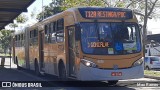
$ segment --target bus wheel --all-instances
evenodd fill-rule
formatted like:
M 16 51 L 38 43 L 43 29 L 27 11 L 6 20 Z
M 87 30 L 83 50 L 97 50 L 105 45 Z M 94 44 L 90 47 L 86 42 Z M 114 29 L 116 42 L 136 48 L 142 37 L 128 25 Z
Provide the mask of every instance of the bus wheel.
M 60 63 L 59 68 L 59 77 L 61 81 L 66 81 L 67 80 L 66 76 L 66 72 L 65 67 L 63 63 Z
M 20 70 L 21 70 L 21 68 L 18 63 L 18 58 L 16 56 L 16 61 L 17 69 Z
M 114 80 L 112 81 L 108 81 L 109 86 L 110 85 L 114 85 L 117 84 L 118 80 Z
M 40 76 L 40 74 L 38 62 L 39 61 L 35 60 L 35 72 L 37 76 Z

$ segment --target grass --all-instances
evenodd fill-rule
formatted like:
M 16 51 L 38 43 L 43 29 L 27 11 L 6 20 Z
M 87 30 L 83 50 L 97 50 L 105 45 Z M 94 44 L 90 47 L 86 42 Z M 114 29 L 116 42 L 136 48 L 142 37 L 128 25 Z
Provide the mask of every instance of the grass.
M 153 76 L 160 77 L 160 71 L 156 71 L 148 70 L 144 70 L 144 75 L 151 76 Z

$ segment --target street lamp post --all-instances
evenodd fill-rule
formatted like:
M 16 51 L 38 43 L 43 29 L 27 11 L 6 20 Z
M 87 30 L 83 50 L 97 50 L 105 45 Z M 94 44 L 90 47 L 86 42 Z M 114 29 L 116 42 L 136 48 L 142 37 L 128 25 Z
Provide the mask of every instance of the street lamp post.
M 42 1 L 42 21 L 44 19 L 44 15 L 43 4 L 43 0 Z

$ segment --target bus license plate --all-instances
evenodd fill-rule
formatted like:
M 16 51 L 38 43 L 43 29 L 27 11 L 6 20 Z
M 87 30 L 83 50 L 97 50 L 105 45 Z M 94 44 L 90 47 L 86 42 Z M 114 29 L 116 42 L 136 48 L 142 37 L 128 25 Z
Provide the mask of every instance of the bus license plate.
M 111 72 L 111 76 L 122 76 L 122 72 Z

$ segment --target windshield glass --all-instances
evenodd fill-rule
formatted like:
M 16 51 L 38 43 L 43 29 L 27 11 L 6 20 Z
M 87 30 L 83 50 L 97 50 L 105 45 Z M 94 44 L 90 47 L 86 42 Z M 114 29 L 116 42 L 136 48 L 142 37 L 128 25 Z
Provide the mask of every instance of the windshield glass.
M 91 23 L 81 23 L 81 39 L 82 51 L 87 54 L 105 55 L 116 54 L 121 55 L 126 54 L 130 54 L 140 52 L 141 48 L 140 40 L 140 36 L 139 32 L 138 25 L 134 23 L 98 23 L 95 22 Z

